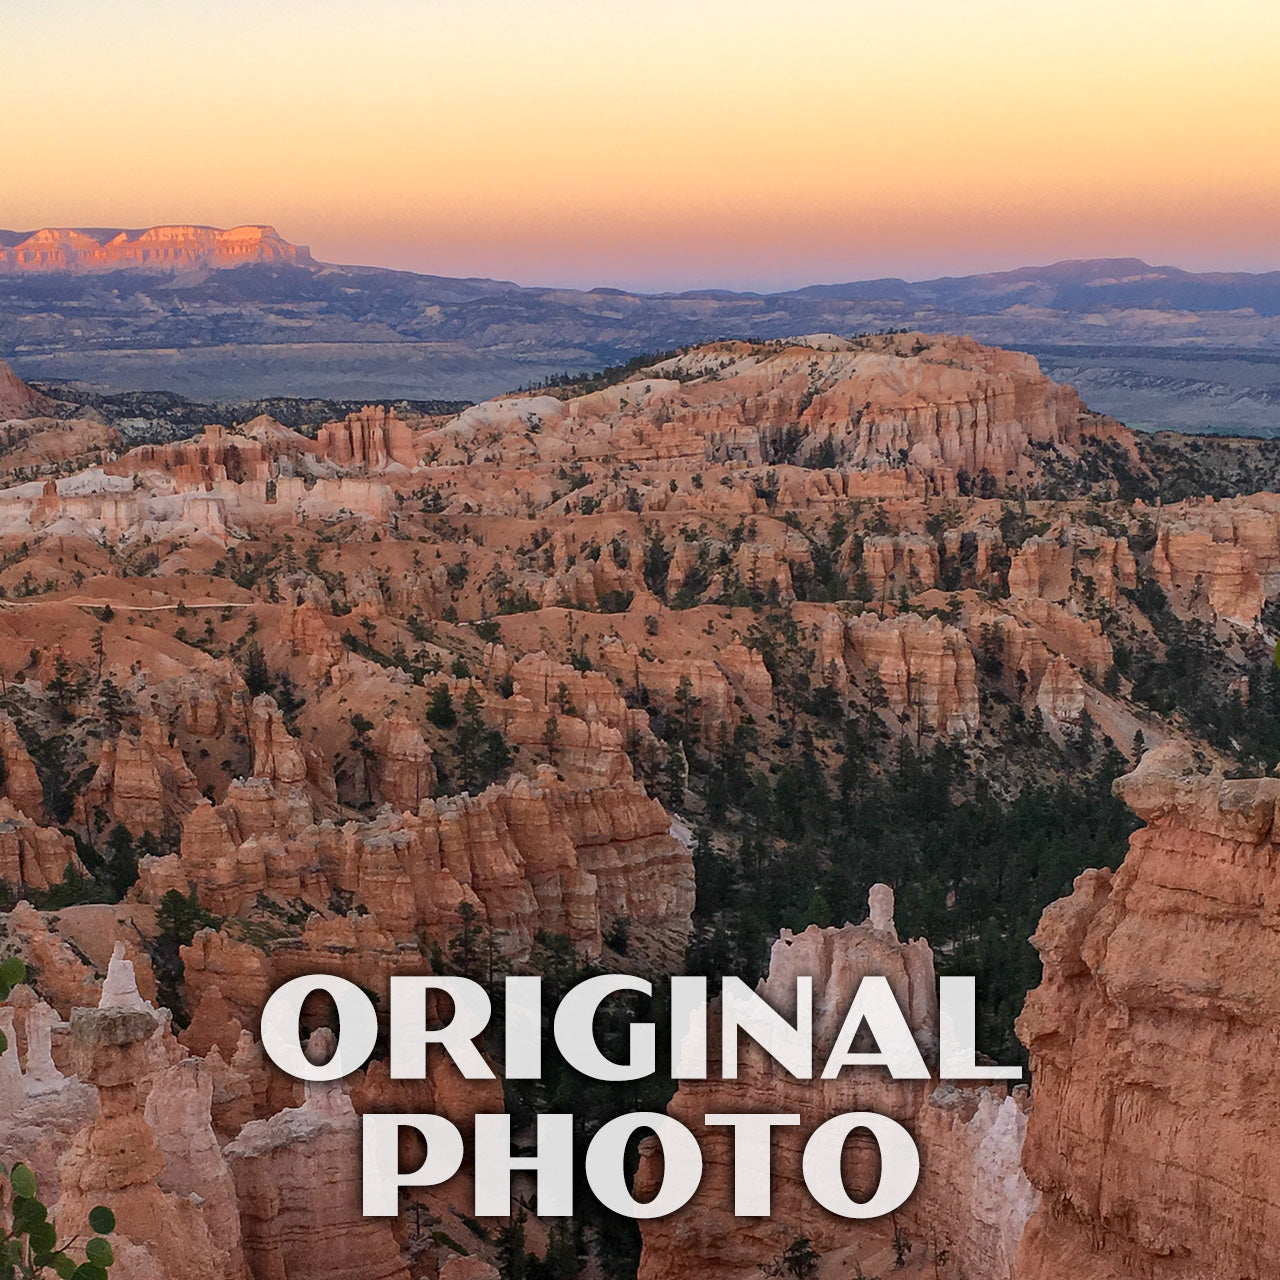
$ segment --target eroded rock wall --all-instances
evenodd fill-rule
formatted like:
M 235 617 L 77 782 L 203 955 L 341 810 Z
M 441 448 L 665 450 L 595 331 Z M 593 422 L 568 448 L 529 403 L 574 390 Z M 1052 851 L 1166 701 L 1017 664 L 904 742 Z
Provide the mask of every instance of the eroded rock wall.
M 1278 863 L 1274 826 L 1280 779 L 1225 780 L 1220 772 L 1200 772 L 1190 747 L 1174 742 L 1146 753 L 1137 769 L 1116 783 L 1118 793 L 1144 821 L 1118 871 L 1086 871 L 1070 896 L 1047 908 L 1034 939 L 1044 965 L 1044 981 L 1029 997 L 1017 1028 L 1030 1053 L 1036 1095 L 1024 1151 L 1025 1171 L 1044 1196 L 1019 1253 L 1020 1280 L 1049 1280 L 1075 1273 L 1096 1280 L 1235 1280 L 1272 1274 L 1280 1222 L 1274 1139 L 1280 1128 L 1280 1102 L 1272 1081 L 1280 1001 L 1272 975 L 1280 963 Z

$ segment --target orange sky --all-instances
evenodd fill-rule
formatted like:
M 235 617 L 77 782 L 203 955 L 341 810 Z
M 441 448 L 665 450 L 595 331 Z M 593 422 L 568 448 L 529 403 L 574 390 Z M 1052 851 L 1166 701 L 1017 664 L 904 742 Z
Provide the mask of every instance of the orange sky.
M 1196 268 L 1280 269 L 1280 5 L 1271 0 L 1074 0 L 1070 3 L 819 0 L 361 0 L 190 3 L 171 0 L 49 0 L 7 7 L 0 34 L 0 101 L 7 126 L 0 150 L 0 226 L 269 222 L 325 259 L 578 285 L 759 287 L 890 274 L 915 277 L 1083 256 L 1134 255 Z

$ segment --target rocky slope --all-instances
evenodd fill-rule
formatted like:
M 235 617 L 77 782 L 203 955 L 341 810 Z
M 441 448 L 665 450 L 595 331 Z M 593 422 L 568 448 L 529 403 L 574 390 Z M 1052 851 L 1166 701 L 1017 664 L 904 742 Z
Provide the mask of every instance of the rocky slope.
M 0 361 L 0 420 L 13 419 L 28 419 L 50 413 L 53 407 L 52 402 L 29 387 L 18 377 L 7 363 Z
M 1029 356 L 996 351 L 962 339 L 932 340 L 921 335 L 876 339 L 812 338 L 798 343 L 713 345 L 653 366 L 641 378 L 562 402 L 548 396 L 486 404 L 464 412 L 450 429 L 452 444 L 494 462 L 557 452 L 579 460 L 694 459 L 711 463 L 790 464 L 843 472 L 903 470 L 929 477 L 940 491 L 962 492 L 968 485 L 1007 490 L 1042 474 L 1034 461 L 1036 449 L 1061 450 L 1074 457 L 1083 437 L 1110 439 L 1139 467 L 1133 440 L 1118 424 L 1086 414 L 1075 392 L 1045 379 Z M 521 439 L 536 418 L 541 440 Z

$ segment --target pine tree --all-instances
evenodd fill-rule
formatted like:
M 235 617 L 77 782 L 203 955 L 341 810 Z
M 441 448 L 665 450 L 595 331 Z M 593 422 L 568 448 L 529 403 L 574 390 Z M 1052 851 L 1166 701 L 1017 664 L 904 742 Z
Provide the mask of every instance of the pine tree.
M 105 723 L 113 734 L 118 734 L 127 712 L 124 696 L 112 678 L 108 677 L 101 681 L 99 692 L 99 709 Z
M 252 642 L 245 647 L 243 658 L 242 674 L 250 696 L 255 697 L 270 691 L 272 680 L 262 649 L 256 642 Z
M 108 837 L 107 847 L 108 851 L 104 866 L 104 873 L 109 885 L 118 898 L 122 898 L 136 882 L 139 874 L 138 861 L 131 834 L 122 823 L 117 823 Z
M 434 687 L 426 712 L 426 718 L 436 727 L 447 730 L 453 728 L 458 721 L 448 686 L 442 683 Z
M 482 769 L 482 751 L 485 735 L 485 728 L 481 714 L 483 700 L 474 684 L 469 684 L 462 700 L 461 714 L 458 718 L 456 739 L 462 786 L 475 793 L 483 788 Z

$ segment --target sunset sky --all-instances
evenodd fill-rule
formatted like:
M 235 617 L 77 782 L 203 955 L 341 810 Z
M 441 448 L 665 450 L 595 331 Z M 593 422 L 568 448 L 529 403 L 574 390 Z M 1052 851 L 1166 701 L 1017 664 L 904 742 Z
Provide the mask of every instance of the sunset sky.
M 915 278 L 1079 257 L 1131 255 L 1193 268 L 1280 269 L 1280 5 L 1273 0 L 1063 0 L 910 0 L 542 0 L 112 0 L 8 2 L 0 26 L 0 226 L 143 226 L 161 222 L 269 223 L 325 260 L 573 285 L 767 287 L 885 275 Z

